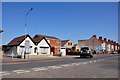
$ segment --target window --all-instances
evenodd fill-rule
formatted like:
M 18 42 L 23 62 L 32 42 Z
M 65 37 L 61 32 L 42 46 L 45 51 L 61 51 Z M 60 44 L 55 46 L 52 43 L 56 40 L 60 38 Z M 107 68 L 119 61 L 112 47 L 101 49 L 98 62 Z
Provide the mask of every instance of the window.
M 49 48 L 47 47 L 40 47 L 40 52 L 43 54 L 47 54 L 49 52 Z
M 68 45 L 72 45 L 72 43 L 70 42 L 68 42 Z

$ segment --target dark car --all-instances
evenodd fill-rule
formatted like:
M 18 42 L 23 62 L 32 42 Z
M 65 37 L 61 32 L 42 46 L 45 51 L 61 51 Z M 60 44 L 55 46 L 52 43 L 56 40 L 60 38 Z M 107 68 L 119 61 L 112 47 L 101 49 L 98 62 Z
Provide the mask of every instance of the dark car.
M 80 57 L 84 57 L 89 56 L 91 59 L 93 57 L 93 53 L 89 47 L 82 47 L 80 53 Z

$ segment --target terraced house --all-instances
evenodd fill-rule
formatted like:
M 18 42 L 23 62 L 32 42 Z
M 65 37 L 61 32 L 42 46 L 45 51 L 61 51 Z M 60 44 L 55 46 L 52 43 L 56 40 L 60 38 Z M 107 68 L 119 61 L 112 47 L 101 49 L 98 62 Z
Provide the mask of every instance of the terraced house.
M 113 51 L 118 51 L 120 49 L 120 45 L 114 41 L 110 40 L 109 38 L 108 42 L 106 38 L 102 39 L 101 35 L 98 39 L 96 36 L 97 35 L 93 35 L 90 39 L 84 40 L 78 40 L 78 45 L 79 43 L 80 47 L 87 46 L 91 48 L 93 50 L 95 50 L 99 53 L 103 52 L 107 53 L 111 53 Z

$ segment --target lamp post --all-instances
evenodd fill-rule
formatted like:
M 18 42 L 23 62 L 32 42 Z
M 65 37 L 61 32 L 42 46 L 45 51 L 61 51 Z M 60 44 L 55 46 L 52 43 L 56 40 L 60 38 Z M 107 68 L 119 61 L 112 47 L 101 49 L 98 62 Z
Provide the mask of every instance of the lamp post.
M 25 37 L 26 39 L 27 27 L 27 17 L 29 14 L 33 9 L 32 7 L 26 14 L 25 17 Z M 26 47 L 27 49 L 26 45 L 26 41 L 25 44 L 25 49 L 24 56 L 24 60 L 26 57 Z

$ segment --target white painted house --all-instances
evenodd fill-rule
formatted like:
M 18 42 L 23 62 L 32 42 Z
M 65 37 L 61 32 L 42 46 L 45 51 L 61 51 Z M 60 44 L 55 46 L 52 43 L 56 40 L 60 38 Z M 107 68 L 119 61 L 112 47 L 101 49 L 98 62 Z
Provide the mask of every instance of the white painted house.
M 34 54 L 41 55 L 50 55 L 51 51 L 50 53 L 50 47 L 51 47 L 47 40 L 46 39 L 46 38 L 41 36 L 41 38 L 39 35 L 38 37 L 34 37 L 33 40 L 35 42 L 34 53 Z
M 22 56 L 26 54 L 33 55 L 45 55 L 50 54 L 50 46 L 46 39 L 44 37 L 40 38 L 34 38 L 32 39 L 28 34 L 26 35 L 25 35 L 15 38 L 9 43 L 4 47 L 4 52 L 5 54 L 9 54 L 9 55 L 13 53 L 15 55 L 17 55 Z

